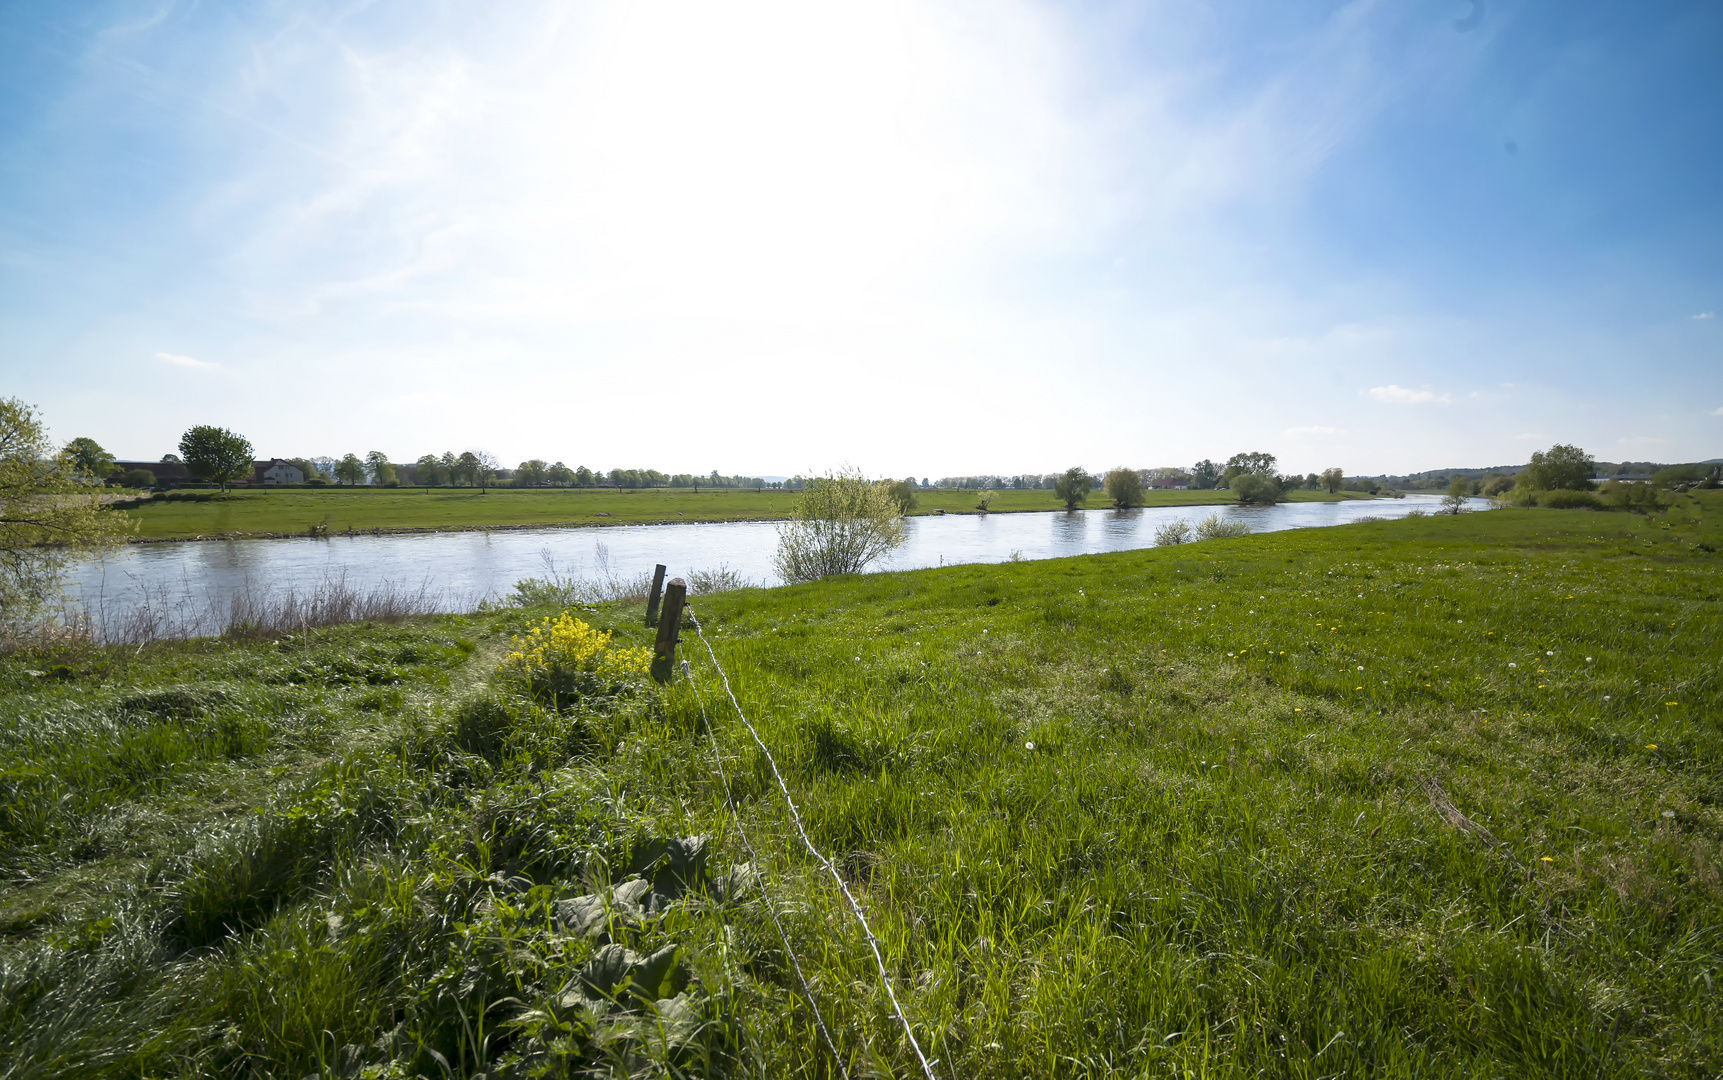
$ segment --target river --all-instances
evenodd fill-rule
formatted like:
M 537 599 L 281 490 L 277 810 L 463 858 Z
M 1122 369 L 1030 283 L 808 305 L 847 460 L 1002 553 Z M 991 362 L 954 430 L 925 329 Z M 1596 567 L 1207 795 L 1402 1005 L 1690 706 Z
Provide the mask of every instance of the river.
M 751 522 L 531 529 L 295 539 L 250 539 L 133 545 L 112 556 L 78 565 L 70 578 L 68 593 L 101 622 L 116 622 L 141 603 L 170 601 L 212 612 L 225 609 L 235 591 L 309 590 L 337 579 L 360 591 L 390 585 L 427 593 L 440 611 L 469 610 L 484 597 L 508 593 L 517 579 L 546 576 L 549 563 L 562 575 L 589 578 L 632 578 L 663 562 L 673 575 L 725 567 L 756 584 L 777 584 L 771 561 L 778 537 L 773 522 Z M 1212 513 L 1247 523 L 1254 532 L 1341 525 L 1369 517 L 1400 518 L 1415 510 L 1435 511 L 1440 497 L 1411 495 L 1400 499 L 1285 503 L 1270 507 L 1213 506 L 915 517 L 908 519 L 909 541 L 875 568 L 890 570 L 1069 556 L 1151 547 L 1156 527 L 1181 517 L 1193 523 Z M 1486 500 L 1471 500 L 1471 509 L 1486 509 Z

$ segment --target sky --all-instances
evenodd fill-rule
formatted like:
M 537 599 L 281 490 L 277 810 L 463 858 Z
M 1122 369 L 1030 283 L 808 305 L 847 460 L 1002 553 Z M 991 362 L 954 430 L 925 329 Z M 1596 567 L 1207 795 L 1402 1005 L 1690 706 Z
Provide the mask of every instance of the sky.
M 1128 3 L 706 0 L 604 2 L 0 0 L 0 393 L 38 406 L 55 439 L 91 436 L 120 458 L 158 460 L 195 423 L 244 433 L 261 457 L 488 450 L 507 465 L 532 457 L 587 466 L 778 476 L 854 466 L 874 476 L 928 476 L 1164 466 L 1266 450 L 1288 470 L 1372 474 L 1524 462 L 1532 450 L 1573 442 L 1602 460 L 1691 461 L 1723 456 L 1723 4 L 1568 0 L 1134 0 Z

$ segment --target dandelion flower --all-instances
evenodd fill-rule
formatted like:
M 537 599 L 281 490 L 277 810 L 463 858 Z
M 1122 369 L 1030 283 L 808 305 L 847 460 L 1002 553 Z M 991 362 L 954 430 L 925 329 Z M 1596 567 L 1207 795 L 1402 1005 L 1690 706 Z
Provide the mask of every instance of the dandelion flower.
M 1653 750 L 1657 749 L 1657 744 L 1645 744 L 1647 749 Z
M 1545 856 L 1546 857 L 1541 857 L 1540 861 L 1548 863 L 1553 863 L 1554 860 L 1552 858 Z

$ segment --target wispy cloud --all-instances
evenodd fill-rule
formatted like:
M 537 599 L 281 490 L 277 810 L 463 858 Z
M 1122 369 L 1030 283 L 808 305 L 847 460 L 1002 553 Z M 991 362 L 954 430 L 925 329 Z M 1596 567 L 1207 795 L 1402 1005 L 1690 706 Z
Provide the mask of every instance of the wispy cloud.
M 1316 435 L 1323 436 L 1345 434 L 1344 430 L 1327 426 L 1312 425 L 1285 429 L 1285 435 Z
M 200 360 L 189 356 L 164 352 L 158 352 L 154 354 L 156 360 L 175 366 L 199 369 L 215 369 L 220 367 L 218 363 Z
M 1372 398 L 1379 401 L 1398 404 L 1451 403 L 1452 399 L 1451 395 L 1445 393 L 1439 394 L 1429 389 L 1414 389 L 1402 387 L 1396 384 L 1371 388 L 1366 393 Z
M 1624 445 L 1652 445 L 1666 443 L 1667 439 L 1659 437 L 1645 436 L 1640 436 L 1636 437 L 1622 437 L 1617 440 L 1618 443 Z
M 1697 320 L 1710 320 L 1715 318 L 1715 312 L 1703 312 L 1692 315 L 1690 319 Z
M 1713 411 L 1712 415 L 1723 416 L 1723 407 L 1719 407 Z

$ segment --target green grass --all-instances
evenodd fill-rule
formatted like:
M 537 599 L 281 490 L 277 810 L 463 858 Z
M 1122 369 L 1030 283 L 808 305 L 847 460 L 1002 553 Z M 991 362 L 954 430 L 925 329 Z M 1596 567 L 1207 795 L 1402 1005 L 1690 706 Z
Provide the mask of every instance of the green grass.
M 126 512 L 138 521 L 137 537 L 156 540 L 239 535 L 304 535 L 313 528 L 326 528 L 329 533 L 447 529 L 474 529 L 540 525 L 592 525 L 655 522 L 765 520 L 788 517 L 797 493 L 743 489 L 647 489 L 636 491 L 608 489 L 493 489 L 487 492 L 447 488 L 413 489 L 327 488 L 319 489 L 241 489 L 204 500 L 153 500 Z M 976 491 L 938 490 L 919 493 L 918 513 L 975 513 Z M 1062 506 L 1050 491 L 1003 491 L 991 504 L 995 512 L 1050 511 Z M 1196 505 L 1232 502 L 1226 491 L 1159 491 L 1147 493 L 1151 505 Z M 1296 501 L 1366 497 L 1360 494 L 1296 491 L 1288 497 Z M 1098 494 L 1089 505 L 1106 506 L 1111 502 Z
M 810 831 L 867 907 L 900 998 L 940 1076 L 1715 1076 L 1723 1062 L 1713 983 L 1723 976 L 1722 500 L 1656 517 L 1532 510 L 1366 524 L 1075 559 L 863 576 L 695 599 L 702 627 L 800 803 Z M 853 1074 L 910 1076 L 915 1068 L 864 945 L 821 872 L 796 845 L 766 762 L 731 712 L 694 629 L 682 631 L 693 678 L 549 712 L 491 673 L 508 636 L 545 613 L 514 611 L 323 631 L 303 641 L 193 643 L 2 660 L 5 834 L 0 837 L 0 1075 L 563 1075 L 585 1069 L 693 1075 L 835 1076 L 753 879 L 736 825 L 753 837 L 770 897 Z M 583 615 L 639 644 L 638 608 L 611 607 Z M 704 715 L 732 781 L 733 819 L 712 762 Z M 638 878 L 645 907 L 606 897 Z

